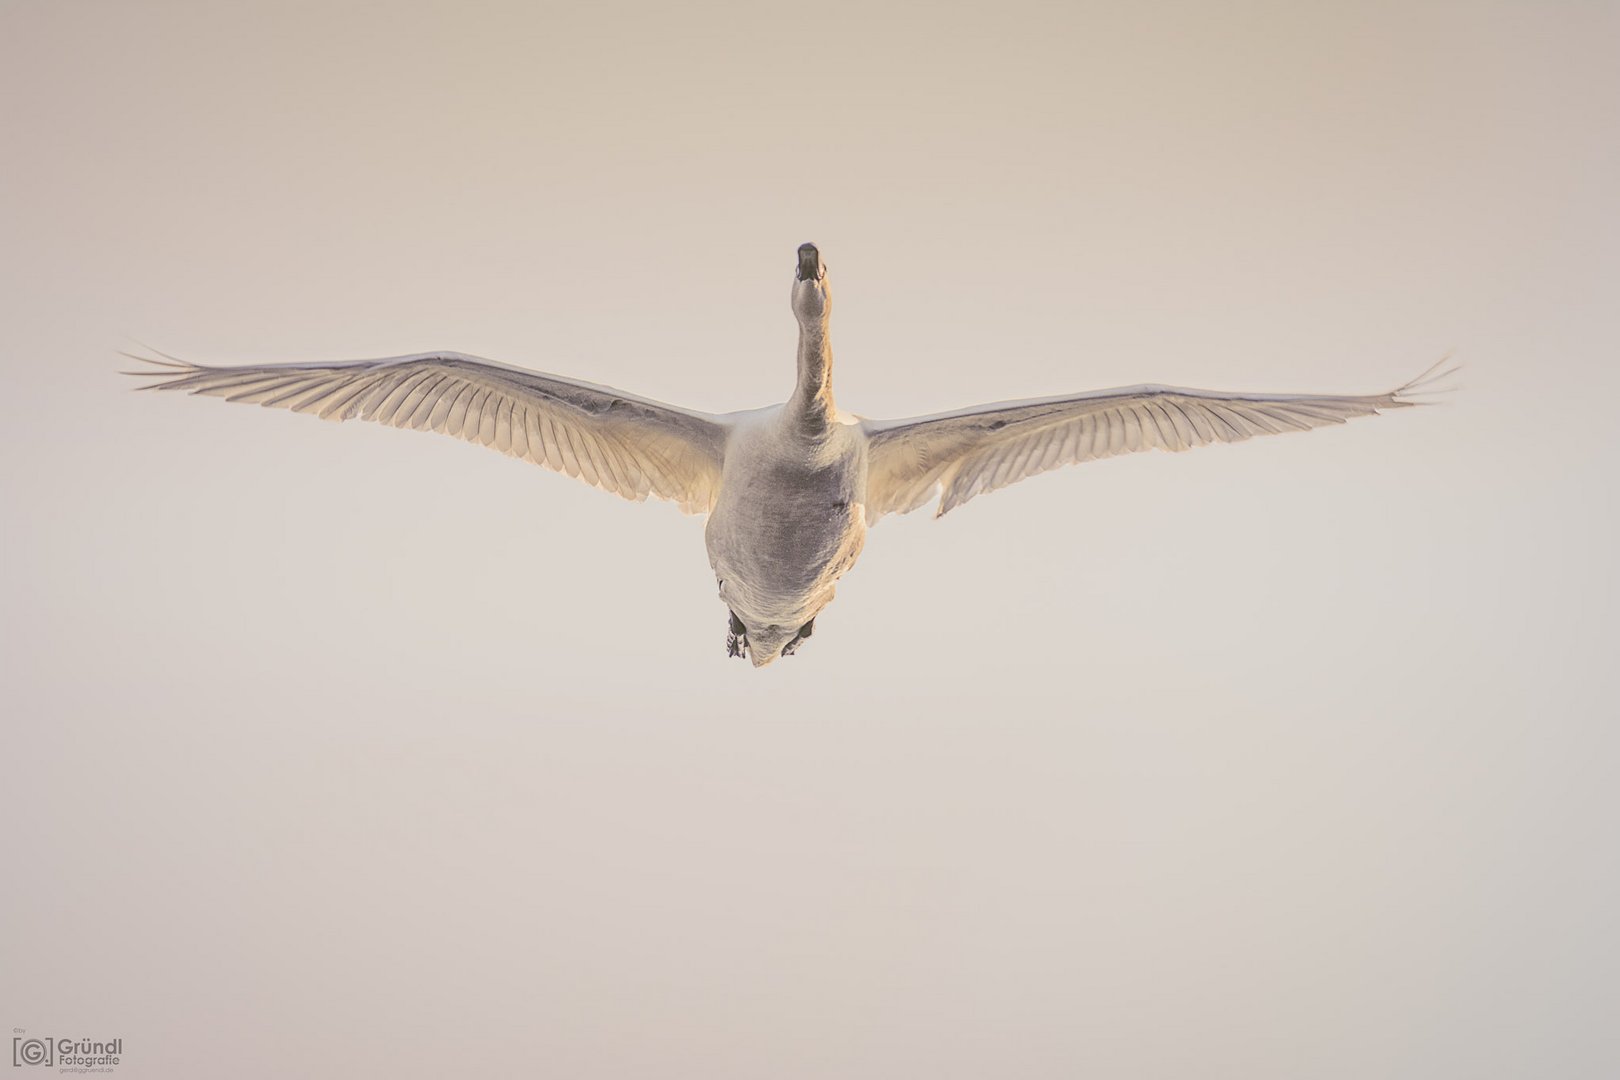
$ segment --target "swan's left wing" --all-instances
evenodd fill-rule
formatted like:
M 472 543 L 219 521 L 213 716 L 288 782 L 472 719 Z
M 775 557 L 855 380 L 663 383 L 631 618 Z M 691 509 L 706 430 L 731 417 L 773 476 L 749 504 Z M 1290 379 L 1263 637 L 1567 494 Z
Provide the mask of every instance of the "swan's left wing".
M 710 511 L 718 491 L 727 432 L 717 417 L 638 397 L 614 389 L 449 352 L 354 362 L 221 367 L 135 357 L 155 367 L 135 374 L 157 379 L 148 388 L 185 391 L 316 415 L 327 420 L 363 419 L 404 428 L 435 431 L 497 449 L 634 501 L 651 496 L 674 501 L 688 514 Z
M 1230 393 L 1147 385 L 1025 401 L 996 403 L 933 416 L 893 421 L 862 421 L 869 440 L 867 520 L 914 510 L 939 494 L 937 517 L 981 494 L 1065 465 L 1155 448 L 1179 451 L 1216 442 L 1239 442 L 1258 435 L 1303 431 L 1415 403 L 1409 395 L 1440 378 L 1432 368 L 1416 380 L 1388 393 L 1358 396 Z

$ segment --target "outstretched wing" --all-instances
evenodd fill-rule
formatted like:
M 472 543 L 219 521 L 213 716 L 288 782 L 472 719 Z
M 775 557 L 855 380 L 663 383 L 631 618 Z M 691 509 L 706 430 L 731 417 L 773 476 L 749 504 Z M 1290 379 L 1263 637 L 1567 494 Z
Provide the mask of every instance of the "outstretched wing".
M 154 366 L 132 374 L 156 379 L 143 389 L 178 390 L 316 415 L 328 420 L 360 419 L 456 436 L 580 479 L 596 487 L 639 502 L 649 495 L 676 502 L 685 513 L 709 512 L 718 491 L 726 430 L 716 417 L 667 405 L 604 387 L 448 352 L 344 363 L 214 367 L 174 360 L 132 357 Z
M 862 421 L 870 441 L 867 516 L 873 522 L 884 514 L 910 512 L 939 494 L 938 516 L 982 494 L 1062 466 L 1148 449 L 1183 450 L 1216 442 L 1236 442 L 1260 435 L 1306 430 L 1415 403 L 1409 396 L 1450 373 L 1431 370 L 1388 393 L 1362 396 L 1246 394 L 1146 385 L 1026 401 L 995 403 L 933 416 L 893 421 Z

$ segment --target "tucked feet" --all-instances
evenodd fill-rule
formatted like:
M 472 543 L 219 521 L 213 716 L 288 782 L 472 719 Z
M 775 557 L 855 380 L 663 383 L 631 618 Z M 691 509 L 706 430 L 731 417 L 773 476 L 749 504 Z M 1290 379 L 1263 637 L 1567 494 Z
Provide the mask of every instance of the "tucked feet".
M 748 658 L 751 648 L 746 627 L 734 613 L 728 611 L 728 631 L 726 640 L 727 656 Z M 814 618 L 801 626 L 795 635 L 781 650 L 780 656 L 792 656 L 813 632 Z
M 748 648 L 746 628 L 734 613 L 728 612 L 729 618 L 728 631 L 726 643 L 728 657 L 746 657 Z
M 782 649 L 782 656 L 792 656 L 804 641 L 812 635 L 813 631 L 814 620 L 813 618 L 801 627 L 794 638 Z

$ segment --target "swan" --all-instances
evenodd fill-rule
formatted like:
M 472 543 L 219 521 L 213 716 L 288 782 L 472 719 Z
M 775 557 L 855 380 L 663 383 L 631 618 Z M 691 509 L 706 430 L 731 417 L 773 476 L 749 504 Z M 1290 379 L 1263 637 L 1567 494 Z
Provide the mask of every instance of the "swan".
M 177 390 L 311 414 L 333 421 L 360 419 L 456 436 L 523 459 L 632 500 L 667 499 L 689 514 L 708 514 L 704 539 L 721 598 L 728 610 L 726 652 L 762 667 L 796 651 L 812 633 L 817 615 L 833 600 L 836 583 L 859 559 L 869 528 L 887 514 L 905 514 L 936 498 L 938 517 L 980 495 L 1061 466 L 1155 448 L 1174 451 L 1268 434 L 1307 430 L 1415 403 L 1413 396 L 1445 375 L 1438 365 L 1395 390 L 1373 395 L 1254 394 L 1144 385 L 984 405 L 911 419 L 873 420 L 843 412 L 834 404 L 829 327 L 831 300 L 826 266 L 815 244 L 799 246 L 790 303 L 799 326 L 796 387 L 785 404 L 719 415 L 673 406 L 594 384 L 444 351 L 364 361 L 219 367 L 143 356 L 146 389 Z

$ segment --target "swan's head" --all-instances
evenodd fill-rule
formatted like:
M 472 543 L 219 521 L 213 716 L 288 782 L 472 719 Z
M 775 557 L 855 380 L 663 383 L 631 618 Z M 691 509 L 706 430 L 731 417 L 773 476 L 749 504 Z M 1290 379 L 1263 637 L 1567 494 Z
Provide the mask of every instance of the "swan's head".
M 797 264 L 792 293 L 792 306 L 795 316 L 802 325 L 820 324 L 826 321 L 830 307 L 830 297 L 826 281 L 827 268 L 814 244 L 807 243 L 800 246 L 797 253 Z

